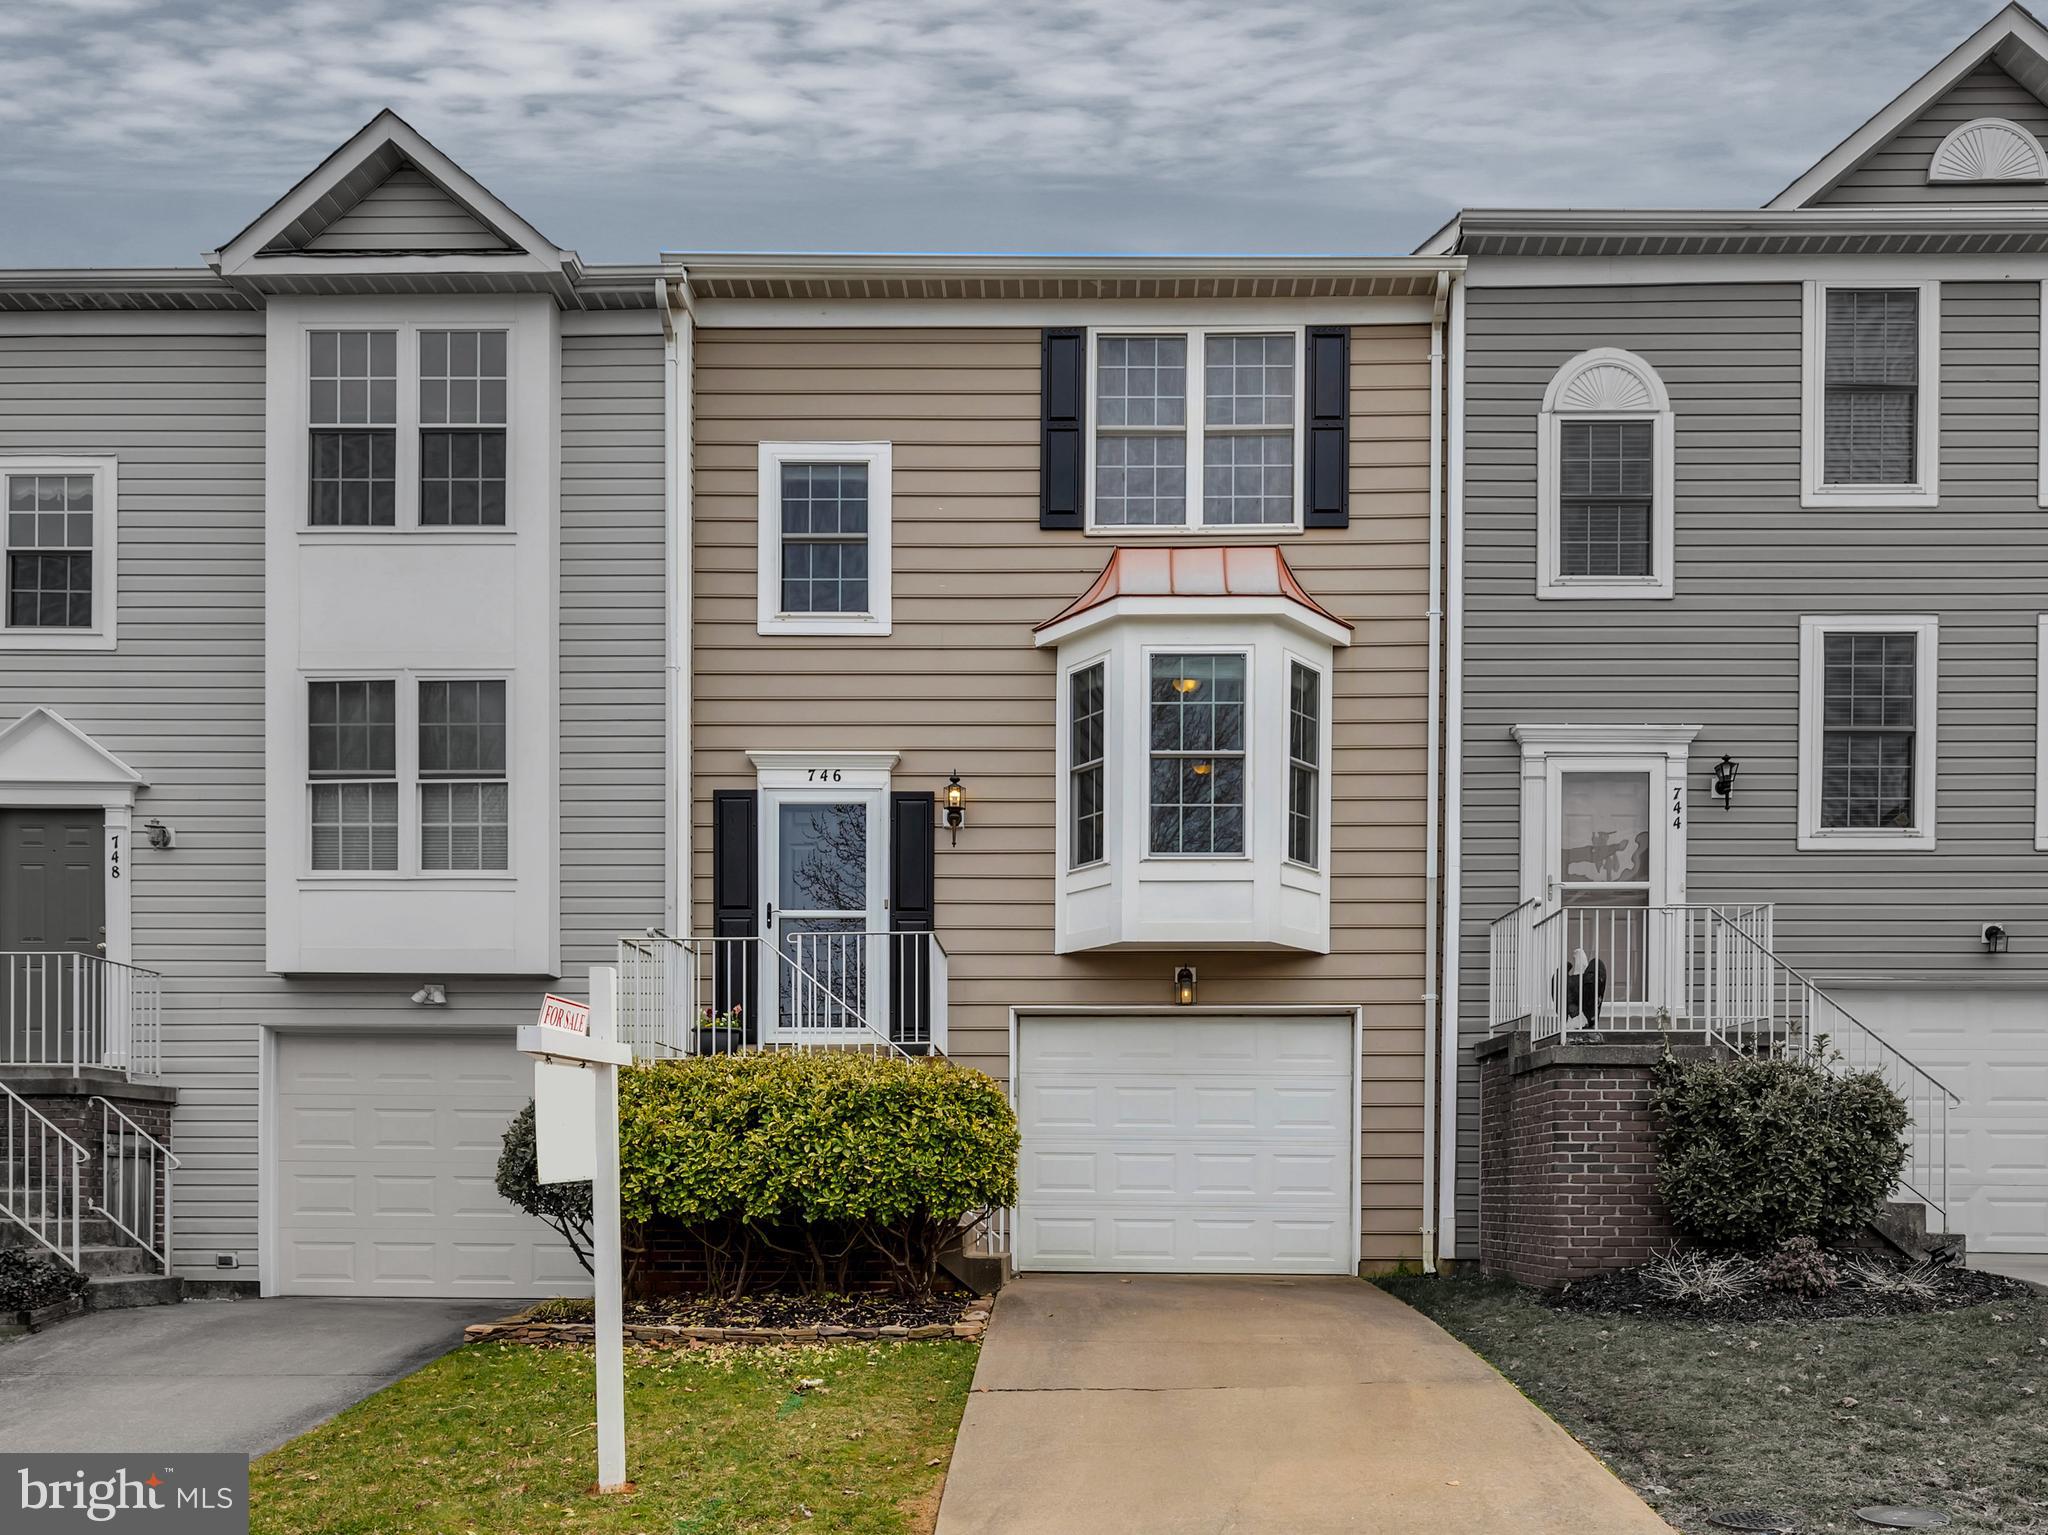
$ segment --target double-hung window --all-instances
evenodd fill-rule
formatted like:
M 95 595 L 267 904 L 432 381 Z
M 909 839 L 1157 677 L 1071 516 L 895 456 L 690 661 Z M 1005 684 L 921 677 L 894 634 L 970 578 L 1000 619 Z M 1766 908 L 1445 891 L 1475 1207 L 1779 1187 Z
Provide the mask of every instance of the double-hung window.
M 1805 285 L 1803 490 L 1805 504 L 1931 506 L 1938 502 L 1938 412 L 1939 286 L 1933 282 L 1839 285 L 1816 282 Z
M 1301 526 L 1301 334 L 1297 329 L 1189 330 L 1097 333 L 1092 335 L 1091 402 L 1093 453 L 1089 483 L 1090 526 L 1098 530 L 1289 529 Z
M 507 526 L 510 334 L 506 329 L 404 326 L 362 329 L 320 328 L 306 332 L 308 399 L 308 526 L 315 528 L 501 528 Z
M 103 648 L 112 643 L 114 551 L 113 539 L 115 466 L 111 459 L 0 459 L 0 508 L 4 508 L 4 608 L 0 608 L 0 648 Z
M 1811 617 L 1802 622 L 1800 846 L 1807 849 L 1868 846 L 1902 848 L 1934 846 L 1935 725 L 1937 624 L 1933 618 Z
M 508 768 L 507 682 L 503 679 L 406 677 L 308 680 L 309 868 L 316 873 L 491 873 L 510 869 L 510 791 Z
M 1148 852 L 1153 856 L 1240 856 L 1245 853 L 1246 656 L 1241 653 L 1176 653 L 1151 655 L 1148 711 L 1150 746 Z
M 1070 673 L 1068 774 L 1069 778 L 1069 867 L 1078 868 L 1101 861 L 1105 855 L 1105 663 L 1098 661 Z
M 1319 865 L 1319 830 L 1321 823 L 1321 673 L 1299 661 L 1289 660 L 1288 716 L 1287 859 L 1313 869 Z
M 1602 348 L 1580 354 L 1560 367 L 1548 387 L 1538 421 L 1538 597 L 1550 599 L 1638 599 L 1673 595 L 1676 533 L 1674 415 L 1662 378 L 1645 358 L 1618 349 Z
M 886 443 L 763 443 L 759 446 L 757 631 L 763 634 L 888 635 L 891 625 L 891 446 Z

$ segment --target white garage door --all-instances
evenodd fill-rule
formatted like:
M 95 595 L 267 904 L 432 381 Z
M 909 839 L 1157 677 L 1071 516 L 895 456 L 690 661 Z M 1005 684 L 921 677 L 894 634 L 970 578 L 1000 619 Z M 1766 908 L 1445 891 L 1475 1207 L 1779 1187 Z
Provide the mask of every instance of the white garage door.
M 1349 1018 L 1027 1017 L 1018 1026 L 1018 1104 L 1022 1144 L 1015 1261 L 1020 1270 L 1348 1273 L 1353 1270 L 1356 1068 Z
M 1955 1092 L 1963 1102 L 1949 1107 L 1949 1199 L 1951 1228 L 1965 1234 L 1971 1251 L 1995 1253 L 2048 1253 L 2048 992 L 1925 987 L 1885 991 L 1842 988 L 1841 1002 L 1859 1020 Z
M 588 1293 L 589 1283 L 575 1257 L 552 1229 L 506 1204 L 495 1191 L 495 1171 L 506 1124 L 531 1096 L 531 1063 L 516 1053 L 508 1036 L 282 1035 L 277 1036 L 274 1173 L 278 1222 L 276 1287 L 284 1294 L 477 1297 Z

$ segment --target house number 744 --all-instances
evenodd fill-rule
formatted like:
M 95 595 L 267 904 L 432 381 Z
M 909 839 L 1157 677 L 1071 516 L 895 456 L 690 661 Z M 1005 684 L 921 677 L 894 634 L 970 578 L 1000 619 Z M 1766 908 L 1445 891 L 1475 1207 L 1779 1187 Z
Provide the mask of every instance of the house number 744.
M 1683 787 L 1673 787 L 1672 792 L 1672 826 L 1676 829 L 1683 829 Z

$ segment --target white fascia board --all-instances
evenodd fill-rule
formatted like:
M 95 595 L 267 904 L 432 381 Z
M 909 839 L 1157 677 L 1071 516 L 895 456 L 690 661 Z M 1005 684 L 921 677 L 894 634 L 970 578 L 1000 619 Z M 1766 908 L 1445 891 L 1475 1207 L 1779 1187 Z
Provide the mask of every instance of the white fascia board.
M 1038 648 L 1055 647 L 1104 624 L 1122 620 L 1217 621 L 1272 619 L 1292 626 L 1333 647 L 1349 647 L 1352 632 L 1348 626 L 1321 617 L 1287 598 L 1234 596 L 1185 597 L 1185 596 L 1120 596 L 1036 632 L 1034 643 Z
M 240 275 L 267 244 L 331 191 L 334 186 L 387 144 L 395 148 L 460 205 L 528 253 L 557 269 L 576 265 L 573 253 L 561 250 L 389 108 L 380 112 L 232 240 L 206 259 L 222 276 Z M 343 261 L 323 261 L 320 269 L 334 270 L 344 265 Z M 377 268 L 404 270 L 384 264 Z
M 664 269 L 673 279 L 686 277 L 791 281 L 819 277 L 862 277 L 872 279 L 983 278 L 1158 279 L 1219 278 L 1373 278 L 1463 270 L 1465 258 L 1453 255 L 1361 256 L 1100 255 L 820 253 L 667 253 L 662 258 Z
M 2010 43 L 2040 56 L 2048 56 L 2048 33 L 2022 5 L 2011 4 L 1993 17 L 1765 205 L 1770 209 L 1799 208 L 1826 192 L 1892 136 L 2003 45 Z
M 1753 255 L 1740 253 L 1688 256 L 1500 256 L 1479 258 L 1464 284 L 1476 288 L 1529 287 L 1614 287 L 1726 283 L 1845 282 L 1869 281 L 1881 269 L 1885 281 L 2048 281 L 2048 252 L 2016 255 Z

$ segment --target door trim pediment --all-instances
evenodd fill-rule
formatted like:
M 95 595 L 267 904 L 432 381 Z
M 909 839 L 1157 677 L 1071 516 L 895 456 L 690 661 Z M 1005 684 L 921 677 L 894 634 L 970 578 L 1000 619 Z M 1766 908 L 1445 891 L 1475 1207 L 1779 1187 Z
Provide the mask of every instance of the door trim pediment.
M 142 775 L 54 710 L 36 706 L 0 731 L 0 804 L 25 807 L 67 805 L 132 809 L 137 791 L 148 786 Z

